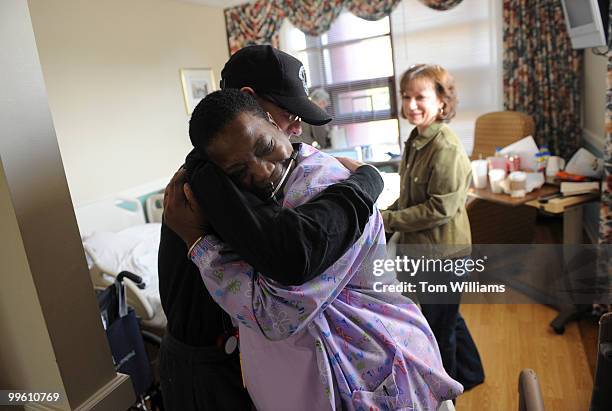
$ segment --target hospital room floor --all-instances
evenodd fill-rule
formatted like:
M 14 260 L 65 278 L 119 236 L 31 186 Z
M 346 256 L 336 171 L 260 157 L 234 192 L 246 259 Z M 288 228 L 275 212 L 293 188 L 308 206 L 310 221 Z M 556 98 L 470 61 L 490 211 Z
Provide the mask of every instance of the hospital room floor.
M 592 391 L 597 345 L 597 319 L 587 318 L 568 324 L 564 335 L 557 335 L 548 325 L 557 314 L 556 310 L 541 304 L 507 304 L 501 305 L 463 304 L 461 310 L 479 349 L 485 369 L 485 383 L 465 393 L 457 399 L 456 410 L 477 410 L 481 411 L 518 410 L 518 379 L 520 371 L 528 367 L 535 371 L 539 380 L 546 410 L 582 411 L 588 409 Z M 535 243 L 558 243 L 561 232 L 558 221 L 545 219 L 538 221 Z
M 553 309 L 540 304 L 508 304 L 498 305 L 464 304 L 460 309 L 478 346 L 485 369 L 485 383 L 459 397 L 456 406 L 457 410 L 477 410 L 481 411 L 518 410 L 518 377 L 522 368 L 532 368 L 536 373 L 540 382 L 546 410 L 582 411 L 588 409 L 593 385 L 593 377 L 584 347 L 578 323 L 574 322 L 568 325 L 563 335 L 558 335 L 547 325 L 558 313 Z

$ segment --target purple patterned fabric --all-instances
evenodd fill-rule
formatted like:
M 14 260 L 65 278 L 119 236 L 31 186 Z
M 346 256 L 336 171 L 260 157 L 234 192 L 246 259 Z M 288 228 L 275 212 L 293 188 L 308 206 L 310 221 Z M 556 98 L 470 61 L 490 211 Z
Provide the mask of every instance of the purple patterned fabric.
M 258 409 L 285 409 L 290 402 L 292 410 L 300 409 L 309 410 L 316 404 L 318 409 L 368 410 L 372 407 L 391 409 L 435 410 L 440 402 L 458 396 L 462 391 L 462 386 L 447 375 L 443 368 L 435 338 L 420 311 L 410 300 L 396 293 L 378 293 L 373 290 L 374 282 L 397 284 L 394 272 L 388 272 L 380 276 L 373 276 L 373 259 L 385 259 L 385 235 L 380 214 L 376 209 L 359 241 L 321 275 L 301 286 L 283 286 L 256 273 L 250 265 L 227 253 L 225 246 L 215 236 L 207 236 L 194 249 L 191 256 L 213 298 L 239 323 L 246 384 Z M 296 207 L 319 193 L 329 185 L 348 177 L 348 172 L 335 158 L 303 144 L 298 157 L 298 164 L 288 180 L 283 205 L 287 207 Z M 291 394 L 293 378 L 308 386 Z M 278 371 L 286 373 L 273 383 L 268 380 Z

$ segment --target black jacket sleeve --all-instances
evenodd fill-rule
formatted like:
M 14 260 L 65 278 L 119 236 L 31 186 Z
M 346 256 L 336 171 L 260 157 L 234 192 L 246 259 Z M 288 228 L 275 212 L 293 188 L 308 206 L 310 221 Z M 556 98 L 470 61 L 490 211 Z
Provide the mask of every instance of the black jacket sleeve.
M 284 208 L 272 201 L 264 201 L 253 194 L 239 189 L 218 167 L 210 163 L 198 169 L 190 178 L 193 190 L 214 231 L 246 261 L 262 274 L 284 285 L 299 285 L 319 275 L 343 255 L 362 234 L 372 212 L 374 204 L 384 186 L 382 179 L 377 170 L 370 166 L 362 166 L 346 180 L 329 187 L 308 202 L 293 209 Z

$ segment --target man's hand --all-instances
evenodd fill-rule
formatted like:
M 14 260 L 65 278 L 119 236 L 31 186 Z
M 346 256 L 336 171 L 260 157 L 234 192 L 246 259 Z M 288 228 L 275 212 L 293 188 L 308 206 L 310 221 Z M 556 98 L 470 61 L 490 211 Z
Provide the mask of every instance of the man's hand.
M 201 236 L 207 231 L 207 222 L 188 183 L 186 181 L 186 172 L 182 167 L 175 174 L 167 186 L 164 193 L 164 222 L 169 228 L 182 238 L 188 248 Z
M 350 158 L 344 157 L 336 157 L 337 160 L 346 168 L 350 171 L 354 172 L 361 166 L 365 164 L 363 163 Z

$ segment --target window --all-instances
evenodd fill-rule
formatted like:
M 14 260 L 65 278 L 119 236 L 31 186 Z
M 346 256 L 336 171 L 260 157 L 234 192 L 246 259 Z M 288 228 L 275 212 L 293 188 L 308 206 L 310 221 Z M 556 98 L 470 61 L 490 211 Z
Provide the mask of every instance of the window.
M 501 5 L 500 0 L 463 0 L 459 5 L 450 10 L 442 12 L 431 9 L 416 1 L 402 1 L 391 14 L 395 69 L 398 83 L 403 72 L 412 65 L 419 63 L 439 64 L 446 68 L 455 79 L 459 103 L 456 116 L 451 122 L 451 126 L 461 139 L 469 155 L 472 151 L 475 119 L 480 115 L 488 112 L 502 110 L 501 43 L 502 32 Z M 406 120 L 400 119 L 400 132 L 402 139 L 406 139 L 412 127 Z
M 330 96 L 330 105 L 327 109 L 334 119 L 331 125 L 339 130 L 346 140 L 332 148 L 369 146 L 368 154 L 371 160 L 388 160 L 387 152 L 399 153 L 399 137 L 392 49 L 389 17 L 374 22 L 366 21 L 344 10 L 334 22 L 328 32 L 318 36 L 307 36 L 286 20 L 281 30 L 281 49 L 301 60 L 306 68 L 308 86 L 311 91 L 322 87 Z

